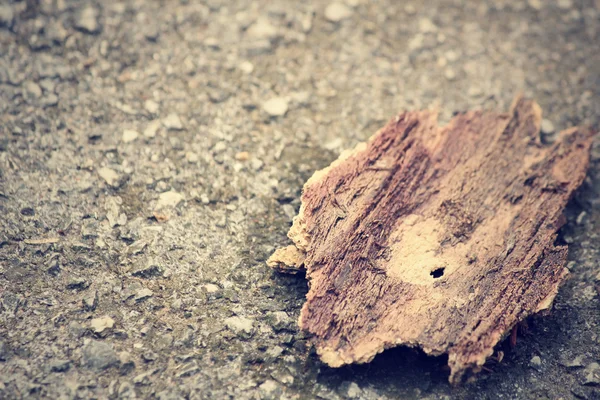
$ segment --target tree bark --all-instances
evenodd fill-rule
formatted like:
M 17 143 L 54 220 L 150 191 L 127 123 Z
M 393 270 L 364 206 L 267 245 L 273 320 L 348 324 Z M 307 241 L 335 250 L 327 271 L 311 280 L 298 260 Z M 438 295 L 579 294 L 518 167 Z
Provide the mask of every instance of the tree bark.
M 334 368 L 351 363 L 365 363 L 385 349 L 399 345 L 418 346 L 431 355 L 449 354 L 450 382 L 459 383 L 467 372 L 478 372 L 497 344 L 517 323 L 532 314 L 549 308 L 567 271 L 564 267 L 567 255 L 567 246 L 556 245 L 557 231 L 564 222 L 562 212 L 574 190 L 583 182 L 588 165 L 592 131 L 582 128 L 574 128 L 561 132 L 559 140 L 551 146 L 542 146 L 539 137 L 542 110 L 535 102 L 518 97 L 508 114 L 474 111 L 455 116 L 446 127 L 438 127 L 436 114 L 430 111 L 407 112 L 397 116 L 365 143 L 346 153 L 328 167 L 315 173 L 304 185 L 300 212 L 288 234 L 294 244 L 275 252 L 267 263 L 281 271 L 296 271 L 305 267 L 310 289 L 298 323 L 301 328 L 311 333 L 318 353 L 323 361 Z

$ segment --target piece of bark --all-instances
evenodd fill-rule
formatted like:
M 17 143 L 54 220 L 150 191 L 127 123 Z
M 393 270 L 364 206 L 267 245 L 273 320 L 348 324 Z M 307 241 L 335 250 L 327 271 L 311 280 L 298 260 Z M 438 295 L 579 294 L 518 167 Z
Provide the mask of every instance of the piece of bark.
M 478 372 L 497 344 L 515 324 L 532 314 L 549 308 L 567 271 L 564 267 L 568 248 L 555 245 L 556 233 L 564 221 L 562 212 L 574 190 L 583 182 L 588 164 L 593 132 L 584 128 L 573 128 L 562 132 L 557 143 L 545 147 L 539 140 L 541 109 L 535 102 L 518 97 L 508 114 L 476 111 L 457 115 L 445 128 L 438 127 L 436 113 L 428 111 L 402 113 L 367 141 L 345 153 L 328 167 L 315 173 L 304 186 L 300 211 L 288 234 L 294 244 L 274 253 L 267 263 L 281 271 L 305 269 L 311 286 L 299 320 L 300 327 L 313 334 L 314 344 L 322 360 L 332 367 L 368 362 L 384 349 L 400 345 L 417 346 L 433 356 L 448 353 L 451 383 L 459 383 L 467 371 Z

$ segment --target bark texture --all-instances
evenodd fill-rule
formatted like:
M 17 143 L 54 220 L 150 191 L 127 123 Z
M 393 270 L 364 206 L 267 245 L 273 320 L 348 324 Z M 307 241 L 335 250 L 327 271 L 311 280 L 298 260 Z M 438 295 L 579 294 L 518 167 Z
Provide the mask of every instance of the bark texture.
M 549 308 L 567 271 L 564 267 L 568 248 L 555 245 L 556 233 L 563 222 L 562 212 L 574 190 L 583 182 L 588 164 L 592 133 L 589 129 L 574 128 L 561 132 L 559 141 L 551 146 L 543 146 L 539 139 L 541 109 L 535 102 L 518 97 L 508 114 L 475 111 L 457 115 L 445 128 L 438 127 L 436 114 L 430 111 L 408 112 L 397 116 L 366 142 L 345 153 L 328 167 L 315 173 L 304 185 L 301 208 L 288 235 L 295 244 L 276 251 L 267 263 L 279 270 L 295 272 L 304 267 L 311 286 L 299 320 L 301 328 L 311 333 L 320 358 L 331 367 L 367 362 L 384 349 L 399 345 L 417 346 L 432 355 L 448 354 L 451 369 L 450 382 L 459 382 L 467 371 L 478 372 L 495 346 L 515 324 L 532 314 Z

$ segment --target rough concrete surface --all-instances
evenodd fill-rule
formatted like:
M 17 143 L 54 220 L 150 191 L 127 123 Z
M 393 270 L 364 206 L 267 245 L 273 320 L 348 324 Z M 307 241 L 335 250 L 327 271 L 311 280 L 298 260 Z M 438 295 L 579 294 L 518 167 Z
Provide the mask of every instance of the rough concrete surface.
M 490 363 L 476 382 L 455 388 L 448 386 L 444 360 L 404 348 L 388 350 L 369 364 L 330 370 L 319 361 L 295 323 L 308 286 L 302 276 L 280 276 L 265 265 L 265 259 L 275 248 L 288 243 L 285 234 L 299 205 L 300 187 L 313 171 L 329 164 L 343 150 L 365 139 L 400 110 L 439 107 L 444 122 L 456 111 L 477 108 L 505 110 L 519 91 L 539 101 L 544 111 L 543 140 L 549 143 L 560 129 L 579 124 L 597 126 L 600 119 L 600 4 L 597 0 L 393 1 L 342 0 L 338 2 L 177 0 L 72 1 L 68 0 L 0 1 L 0 398 L 38 398 L 279 399 L 373 399 L 424 398 L 431 399 L 600 398 L 600 305 L 596 287 L 600 266 L 600 147 L 594 146 L 590 174 L 570 205 L 560 240 L 569 243 L 571 277 L 561 290 L 551 316 L 533 318 L 519 336 L 516 349 L 502 344 L 503 360 Z

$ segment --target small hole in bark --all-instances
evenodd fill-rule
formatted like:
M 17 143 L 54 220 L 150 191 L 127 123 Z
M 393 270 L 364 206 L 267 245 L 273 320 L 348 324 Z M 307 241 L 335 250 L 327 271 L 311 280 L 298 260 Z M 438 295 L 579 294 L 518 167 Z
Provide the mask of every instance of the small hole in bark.
M 434 278 L 439 278 L 443 276 L 445 267 L 440 267 L 442 268 L 438 268 L 430 272 L 430 275 Z

